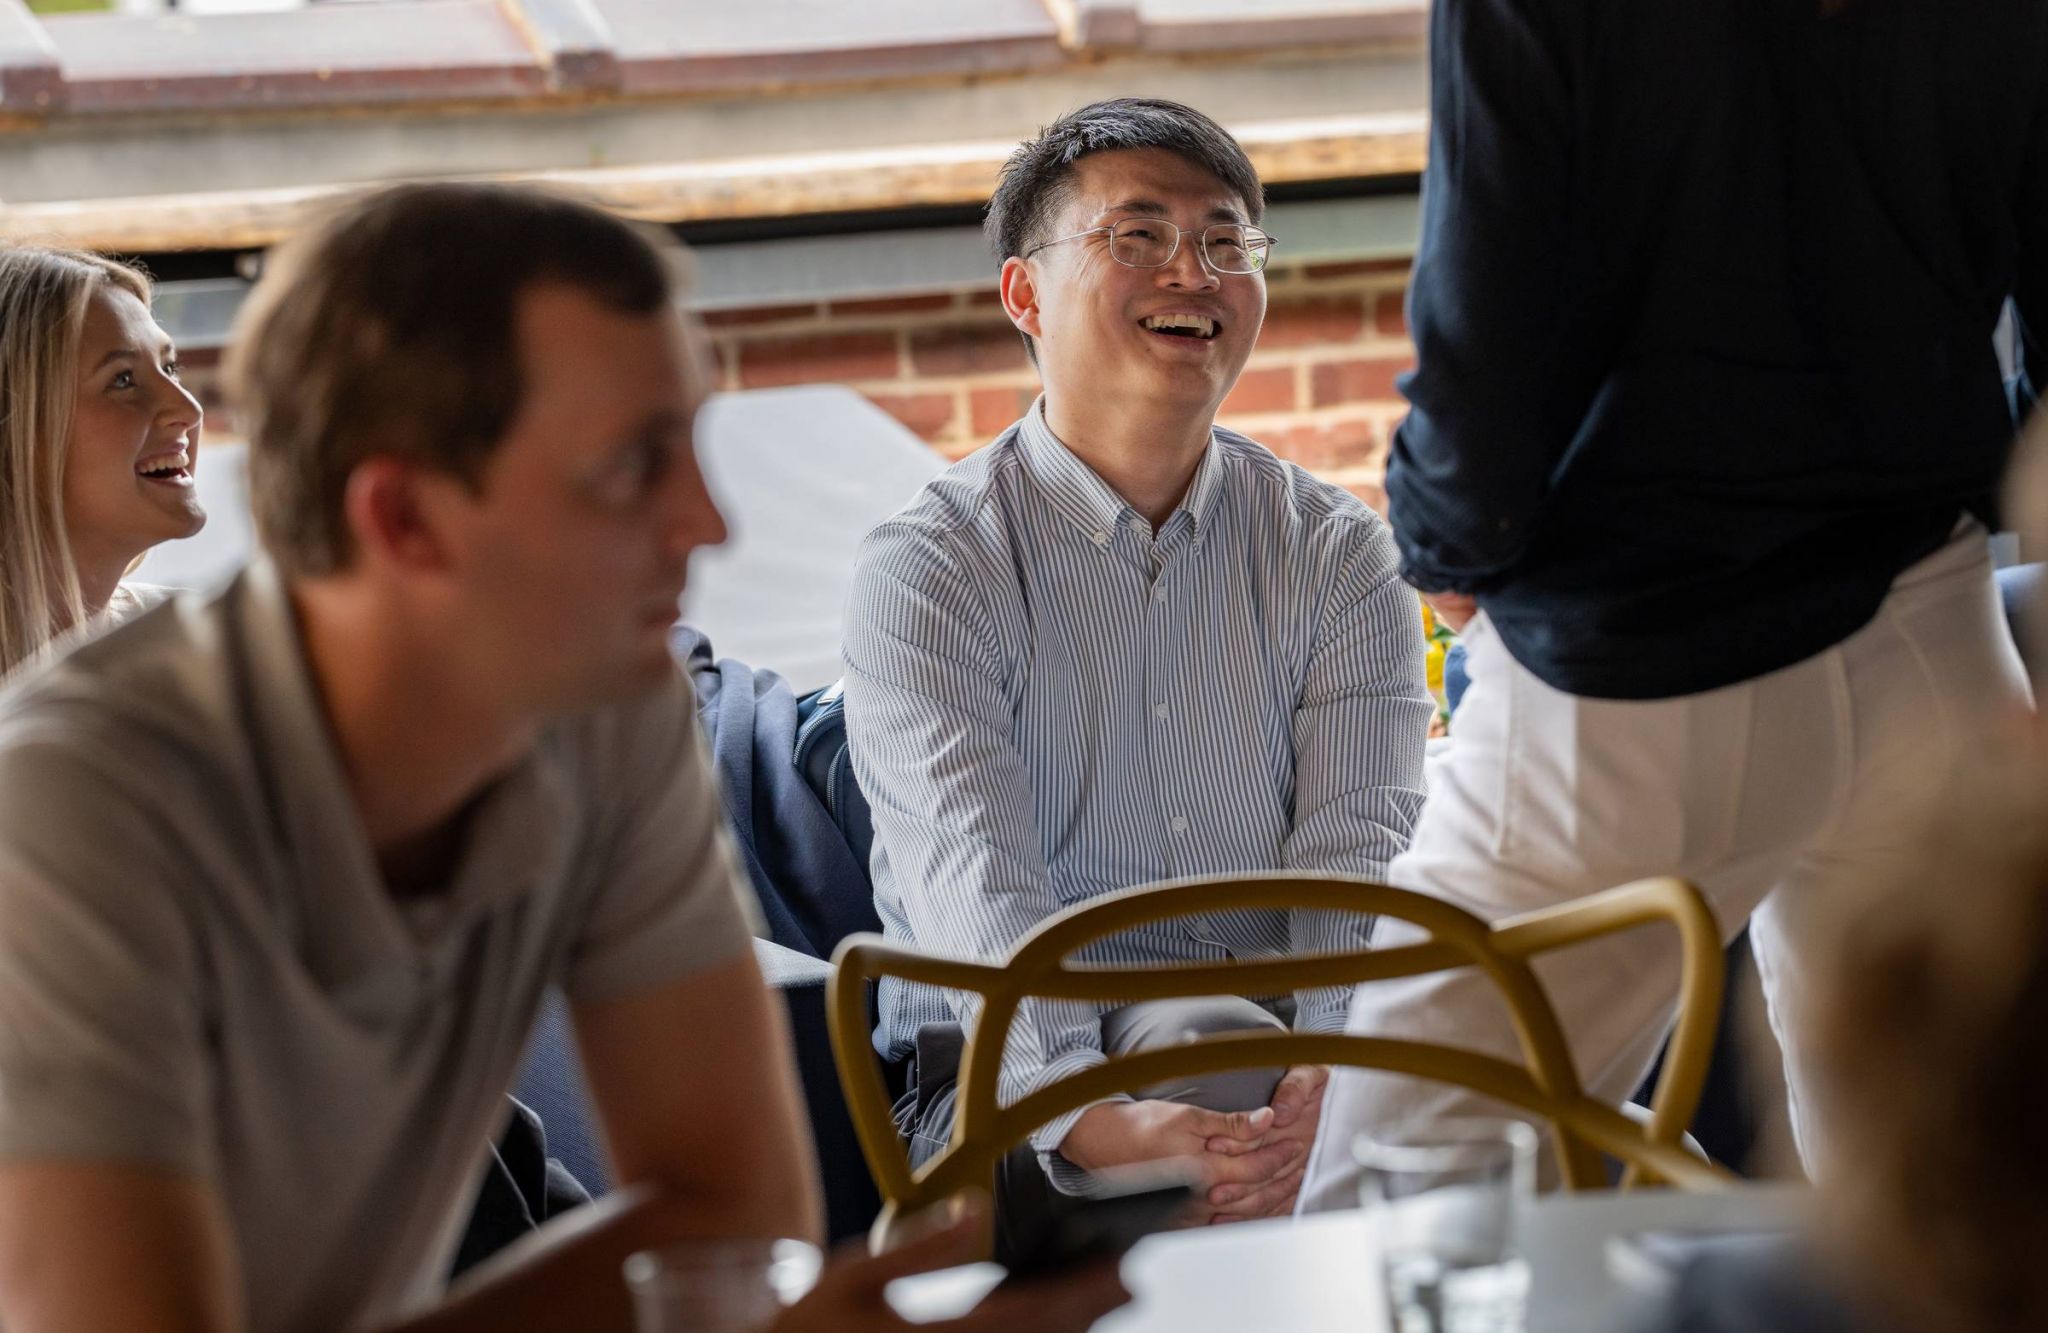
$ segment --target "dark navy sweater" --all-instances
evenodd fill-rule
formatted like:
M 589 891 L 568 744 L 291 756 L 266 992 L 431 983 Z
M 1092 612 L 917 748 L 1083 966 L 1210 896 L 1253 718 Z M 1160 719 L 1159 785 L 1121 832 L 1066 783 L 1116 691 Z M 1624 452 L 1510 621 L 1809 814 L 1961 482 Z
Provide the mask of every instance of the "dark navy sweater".
M 1516 660 L 1550 684 L 1578 695 L 1667 698 L 1747 679 L 1820 652 L 1868 623 L 1898 572 L 1942 544 L 1966 513 L 1996 525 L 1995 493 L 2023 406 L 2048 379 L 2048 11 L 2042 0 L 1834 0 L 1715 0 L 1436 0 L 1432 21 L 1433 125 L 1410 315 L 1419 365 L 1402 384 L 1413 408 L 1394 440 L 1386 489 L 1408 576 L 1421 589 L 1474 592 Z M 2017 312 L 2018 352 L 2001 360 L 1993 334 L 2009 301 Z

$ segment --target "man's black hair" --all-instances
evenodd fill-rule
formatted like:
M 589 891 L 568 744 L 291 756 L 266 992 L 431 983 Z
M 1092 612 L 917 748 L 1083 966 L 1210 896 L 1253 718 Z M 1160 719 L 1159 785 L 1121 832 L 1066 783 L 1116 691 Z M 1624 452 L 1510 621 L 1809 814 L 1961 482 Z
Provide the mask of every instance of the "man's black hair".
M 1094 103 L 1061 117 L 1010 154 L 985 214 L 984 233 L 999 263 L 1050 237 L 1043 234 L 1070 197 L 1079 159 L 1096 153 L 1143 149 L 1165 149 L 1208 172 L 1241 198 L 1252 223 L 1263 217 L 1264 189 L 1255 170 L 1238 142 L 1215 121 L 1188 106 L 1164 99 L 1122 98 Z M 1034 365 L 1038 359 L 1033 338 L 1022 335 Z
M 1123 98 L 1094 103 L 1065 115 L 1024 143 L 1008 158 L 986 213 L 984 231 L 999 263 L 1048 237 L 1041 235 L 1069 198 L 1078 160 L 1100 152 L 1151 149 L 1170 151 L 1208 172 L 1243 200 L 1250 222 L 1261 220 L 1265 193 L 1256 172 L 1238 142 L 1215 121 L 1185 105 L 1163 99 Z

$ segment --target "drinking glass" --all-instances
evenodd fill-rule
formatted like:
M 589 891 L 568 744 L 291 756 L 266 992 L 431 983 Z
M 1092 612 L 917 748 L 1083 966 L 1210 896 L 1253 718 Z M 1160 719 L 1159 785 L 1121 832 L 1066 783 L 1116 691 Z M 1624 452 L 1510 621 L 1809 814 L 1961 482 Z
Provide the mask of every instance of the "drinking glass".
M 680 1243 L 632 1255 L 624 1264 L 625 1279 L 633 1296 L 637 1333 L 759 1333 L 773 1322 L 783 1307 L 806 1293 L 818 1276 L 823 1259 L 817 1246 L 791 1239 L 710 1239 Z
M 1352 1149 L 1361 1169 L 1361 1202 L 1368 1211 L 1381 1257 L 1383 1283 L 1394 1333 L 1516 1333 L 1524 1327 L 1528 1275 L 1526 1266 L 1512 1251 L 1515 1215 L 1534 1191 L 1536 1135 L 1529 1125 L 1514 1119 L 1440 1120 L 1384 1135 L 1359 1136 Z

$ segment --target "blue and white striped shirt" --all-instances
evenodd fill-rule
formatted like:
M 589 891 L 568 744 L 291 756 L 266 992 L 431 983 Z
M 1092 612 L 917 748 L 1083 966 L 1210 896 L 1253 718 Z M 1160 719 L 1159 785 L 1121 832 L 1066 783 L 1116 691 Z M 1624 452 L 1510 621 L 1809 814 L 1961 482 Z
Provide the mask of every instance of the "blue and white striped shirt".
M 1397 576 L 1397 554 L 1386 525 L 1354 497 L 1218 427 L 1181 505 L 1157 532 L 1046 427 L 1040 404 L 996 441 L 945 472 L 867 539 L 858 558 L 845 635 L 847 720 L 856 775 L 873 808 L 875 900 L 888 937 L 945 954 L 987 960 L 1059 910 L 1120 888 L 1195 874 L 1313 868 L 1376 877 L 1405 845 L 1422 802 L 1422 759 L 1429 716 L 1418 601 Z M 1358 947 L 1370 922 L 1353 914 L 1244 911 L 1175 920 L 1116 937 L 1076 957 L 1123 963 L 1267 957 Z M 1005 1102 L 1101 1059 L 1098 1007 L 1077 1001 L 1026 1001 L 1015 1022 L 1001 1082 Z M 974 1018 L 961 996 L 888 979 L 881 989 L 878 1046 L 891 1060 L 907 1055 L 922 1024 Z M 1300 996 L 1298 1027 L 1342 1031 L 1347 994 L 1333 989 Z M 1032 1136 L 1042 1152 L 1057 1147 L 1075 1116 L 1062 1117 Z

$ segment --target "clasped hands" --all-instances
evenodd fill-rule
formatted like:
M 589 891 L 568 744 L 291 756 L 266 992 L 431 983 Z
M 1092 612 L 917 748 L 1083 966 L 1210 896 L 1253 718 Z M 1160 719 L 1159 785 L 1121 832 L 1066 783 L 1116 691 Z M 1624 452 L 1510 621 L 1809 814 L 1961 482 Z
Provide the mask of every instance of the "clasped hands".
M 1278 1083 L 1269 1104 L 1251 1111 L 1220 1112 L 1176 1101 L 1148 1100 L 1102 1103 L 1089 1108 L 1073 1125 L 1059 1147 L 1061 1156 L 1087 1171 L 1165 1159 L 1185 1159 L 1193 1166 L 1202 1196 L 1200 1222 L 1213 1224 L 1287 1215 L 1293 1209 L 1319 1121 L 1329 1074 L 1327 1065 L 1290 1067 Z

